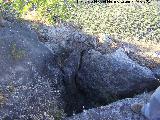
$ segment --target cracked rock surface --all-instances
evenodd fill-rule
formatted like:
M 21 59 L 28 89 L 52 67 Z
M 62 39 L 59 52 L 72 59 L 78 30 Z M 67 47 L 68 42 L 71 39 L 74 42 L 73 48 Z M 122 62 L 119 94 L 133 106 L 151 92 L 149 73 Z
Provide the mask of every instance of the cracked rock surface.
M 131 97 L 135 94 L 141 93 L 148 90 L 153 90 L 159 85 L 154 73 L 148 68 L 139 64 L 128 57 L 128 56 L 123 48 L 115 48 L 109 52 L 108 51 L 109 44 L 100 44 L 97 38 L 93 36 L 85 34 L 80 30 L 71 26 L 63 25 L 58 27 L 48 26 L 43 26 L 41 30 L 45 30 L 45 33 L 40 31 L 36 33 L 29 29 L 29 26 L 21 23 L 14 22 L 0 28 L 0 104 L 0 118 L 25 120 L 30 119 L 37 120 L 61 119 L 63 118 L 63 112 L 69 116 L 75 113 L 80 113 L 85 109 L 89 109 L 108 104 L 116 100 L 128 97 Z M 99 108 L 97 115 L 97 109 L 86 112 L 82 113 L 80 120 L 86 117 L 85 120 L 94 118 L 98 120 L 98 116 L 101 118 L 105 118 L 106 114 L 113 114 L 115 112 L 109 111 L 107 107 L 103 108 Z M 40 42 L 40 36 L 47 39 L 44 41 Z M 129 107 L 127 102 L 125 102 L 126 105 Z M 100 110 L 105 111 L 105 114 Z M 76 120 L 78 119 L 75 115 Z M 88 114 L 89 116 L 84 116 Z
M 77 82 L 80 87 L 79 88 L 91 99 L 97 103 L 106 104 L 117 99 L 121 98 L 130 97 L 137 93 L 141 93 L 142 92 L 150 89 L 154 89 L 157 87 L 158 81 L 155 77 L 151 70 L 146 67 L 143 67 L 138 64 L 130 59 L 124 52 L 121 48 L 110 54 L 108 54 L 102 55 L 100 52 L 93 50 L 88 51 L 84 56 L 82 61 L 83 61 L 80 69 L 78 73 L 78 80 Z
M 55 53 L 60 50 L 69 52 L 61 52 L 67 55 L 63 63 L 62 68 L 65 75 L 64 79 L 65 83 L 66 91 L 66 97 L 67 105 L 66 111 L 72 111 L 68 114 L 76 113 L 81 111 L 85 108 L 86 109 L 108 104 L 116 100 L 128 97 L 131 97 L 136 94 L 146 91 L 155 89 L 159 84 L 159 83 L 154 74 L 148 67 L 142 66 L 128 57 L 127 53 L 126 53 L 125 49 L 121 48 L 113 49 L 111 53 L 105 52 L 104 44 L 100 45 L 96 38 L 85 34 L 81 31 L 68 26 L 63 26 L 58 27 L 49 27 L 46 33 L 50 39 L 45 44 Z M 57 55 L 61 55 L 59 51 Z
M 63 102 L 60 98 L 60 93 L 64 87 L 61 86 L 62 74 L 58 65 L 57 64 L 51 51 L 41 43 L 38 41 L 38 37 L 34 32 L 30 30 L 23 24 L 15 22 L 0 28 L 0 97 L 0 119 L 6 119 L 11 120 L 16 119 L 20 120 L 37 119 L 48 119 L 53 117 L 62 108 Z

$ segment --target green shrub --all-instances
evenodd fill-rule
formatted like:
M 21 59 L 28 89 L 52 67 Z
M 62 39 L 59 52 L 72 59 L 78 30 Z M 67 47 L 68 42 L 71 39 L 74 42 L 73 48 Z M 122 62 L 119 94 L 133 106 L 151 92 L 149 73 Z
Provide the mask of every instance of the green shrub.
M 129 3 L 115 3 L 109 4 L 85 4 L 79 5 L 77 11 L 75 11 L 76 15 L 77 16 L 71 17 L 70 16 L 70 20 L 82 25 L 85 31 L 90 34 L 106 33 L 117 39 L 122 39 L 127 41 L 130 40 L 151 41 L 160 42 L 160 28 L 159 30 L 160 24 L 160 11 L 158 11 L 157 1 L 156 0 L 152 0 L 151 3 L 140 3 L 135 1 L 137 0 L 131 0 L 135 2 Z
M 75 0 L 67 0 L 67 3 L 64 2 L 64 0 L 9 0 L 11 1 L 7 3 L 3 1 L 5 0 L 0 0 L 1 10 L 2 11 L 6 14 L 8 14 L 15 17 L 20 18 L 28 13 L 32 12 L 30 11 L 35 11 L 39 19 L 45 18 L 47 22 L 53 23 L 54 22 L 52 18 L 54 17 L 52 16 L 58 16 L 62 19 L 66 19 L 70 17 L 71 9 L 75 8 L 74 3 Z

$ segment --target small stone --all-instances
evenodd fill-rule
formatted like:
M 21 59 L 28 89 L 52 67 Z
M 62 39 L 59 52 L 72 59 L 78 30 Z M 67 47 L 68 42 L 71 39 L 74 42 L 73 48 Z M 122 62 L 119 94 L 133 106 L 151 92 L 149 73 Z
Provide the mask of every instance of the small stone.
M 140 113 L 141 111 L 141 107 L 142 109 L 143 105 L 139 103 L 134 103 L 136 104 L 131 105 L 131 110 L 136 113 Z
M 5 98 L 3 94 L 1 92 L 0 94 L 0 105 L 4 103 Z

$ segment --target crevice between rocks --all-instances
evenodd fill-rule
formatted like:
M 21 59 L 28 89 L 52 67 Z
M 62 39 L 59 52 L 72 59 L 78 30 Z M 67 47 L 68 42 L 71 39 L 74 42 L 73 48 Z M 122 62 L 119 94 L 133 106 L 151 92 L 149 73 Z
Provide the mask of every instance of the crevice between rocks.
M 67 112 L 67 116 L 72 116 L 70 115 L 76 114 L 82 112 L 86 103 L 85 97 L 86 95 L 84 92 L 79 89 L 79 86 L 77 82 L 78 78 L 78 73 L 81 68 L 83 60 L 83 57 L 86 51 L 87 50 L 84 50 L 80 52 L 80 57 L 78 63 L 77 68 L 73 77 L 72 83 L 69 84 L 73 84 L 73 88 L 65 88 L 67 89 L 71 89 L 69 90 L 73 89 L 74 91 L 74 92 L 71 97 L 74 99 L 70 99 L 70 106 L 66 106 L 72 109 L 69 109 L 72 111 L 65 111 Z M 72 107 L 73 106 L 75 107 Z
M 90 99 L 89 98 L 85 92 L 81 87 L 78 82 L 79 80 L 79 79 L 78 75 L 81 68 L 82 67 L 85 53 L 89 51 L 88 50 L 84 50 L 80 52 L 80 59 L 79 57 L 77 68 L 72 78 L 71 78 L 72 80 L 70 81 L 73 81 L 68 83 L 73 85 L 70 86 L 69 84 L 69 87 L 65 86 L 66 87 L 66 91 L 69 91 L 65 94 L 70 97 L 66 98 L 69 99 L 66 101 L 71 103 L 67 103 L 67 104 L 66 108 L 67 107 L 65 111 L 67 115 L 67 116 L 71 116 L 75 113 L 76 114 L 82 112 L 83 112 L 84 109 L 89 109 L 94 108 L 100 106 L 109 104 L 111 101 L 108 103 L 104 101 L 99 102 L 93 101 Z M 121 96 L 117 96 L 117 98 L 115 98 L 112 102 L 114 102 L 114 101 L 123 99 L 127 97 L 133 97 L 133 95 L 126 94 L 128 95 Z M 71 91 L 73 92 L 69 95 L 69 94 L 71 90 L 75 90 L 73 91 L 75 92 Z M 65 75 L 65 72 L 62 68 L 62 70 Z M 74 88 L 69 88 L 72 87 Z M 64 79 L 66 79 L 65 77 Z

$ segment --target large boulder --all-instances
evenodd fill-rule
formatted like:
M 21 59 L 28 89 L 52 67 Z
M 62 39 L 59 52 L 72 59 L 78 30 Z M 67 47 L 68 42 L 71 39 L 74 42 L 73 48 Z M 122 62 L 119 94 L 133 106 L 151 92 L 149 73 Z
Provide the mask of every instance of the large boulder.
M 120 48 L 114 52 L 109 54 L 103 54 L 103 55 L 99 52 L 94 50 L 90 50 L 83 55 L 82 60 L 81 66 L 79 69 L 76 81 L 77 85 L 82 92 L 86 95 L 86 99 L 91 99 L 89 100 L 93 102 L 94 106 L 95 104 L 99 105 L 106 104 L 117 99 L 118 98 L 133 96 L 134 94 L 143 92 L 147 90 L 151 90 L 155 88 L 159 85 L 158 82 L 154 76 L 154 75 L 150 69 L 141 66 L 132 60 L 125 54 L 124 50 Z
M 10 119 L 8 120 L 15 119 L 25 120 L 32 119 L 48 119 L 54 117 L 58 117 L 55 115 L 59 115 L 63 110 L 61 109 L 63 105 L 61 98 L 61 91 L 63 90 L 62 81 L 62 73 L 60 69 L 54 56 L 50 50 L 38 41 L 38 37 L 35 33 L 28 29 L 26 25 L 14 22 L 4 27 L 0 28 L 0 119 Z

